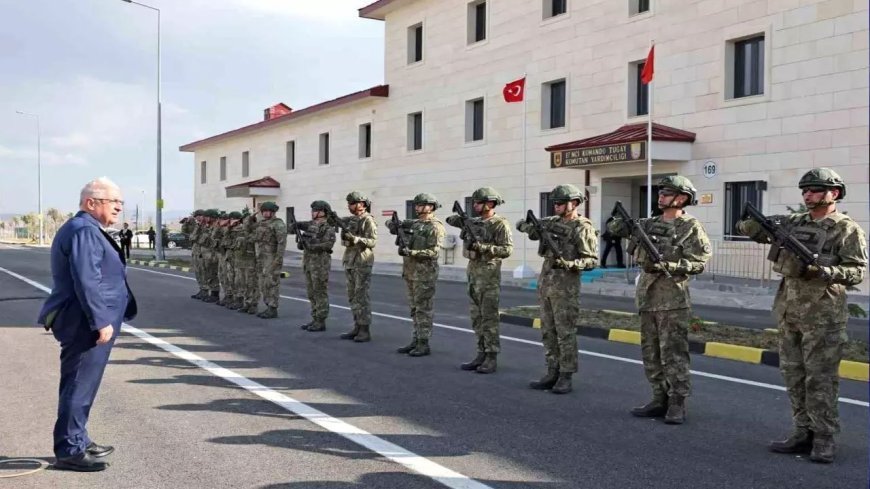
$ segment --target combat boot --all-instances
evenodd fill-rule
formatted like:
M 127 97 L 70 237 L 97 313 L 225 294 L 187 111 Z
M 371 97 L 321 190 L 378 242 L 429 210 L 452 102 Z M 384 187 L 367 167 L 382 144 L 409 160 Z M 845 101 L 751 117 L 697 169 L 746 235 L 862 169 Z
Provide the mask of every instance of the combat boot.
M 355 338 L 360 331 L 360 325 L 358 324 L 354 324 L 354 326 L 352 330 L 346 333 L 341 334 L 340 337 L 341 339 L 352 340 Z
M 225 306 L 226 304 L 227 296 L 222 297 L 224 298 L 219 298 L 217 302 L 215 304 L 219 306 Z
M 673 396 L 668 398 L 668 408 L 664 420 L 665 424 L 677 425 L 684 423 L 687 416 L 687 408 L 685 404 L 685 398 L 680 396 Z
M 529 388 L 537 390 L 547 390 L 552 388 L 556 383 L 558 379 L 559 375 L 559 371 L 557 367 L 548 367 L 547 373 L 540 379 L 536 381 L 531 381 L 529 384 Z
M 368 342 L 371 340 L 370 329 L 370 325 L 366 324 L 364 325 L 360 325 L 358 334 L 353 338 L 353 341 L 361 343 L 364 342 Z
M 568 393 L 572 391 L 572 377 L 573 373 L 569 372 L 560 372 L 559 376 L 557 381 L 550 391 L 555 394 L 564 394 Z
M 191 299 L 195 299 L 200 300 L 203 298 L 201 289 L 200 292 L 199 290 L 196 294 L 190 295 Z
M 476 356 L 471 362 L 463 363 L 459 366 L 462 370 L 471 371 L 476 370 L 480 365 L 484 363 L 485 355 L 486 355 L 483 351 L 478 351 Z
M 309 321 L 309 322 L 304 324 L 300 326 L 300 329 L 307 331 L 314 323 L 314 321 Z
M 307 331 L 312 332 L 321 332 L 326 330 L 326 328 L 325 321 L 320 320 L 322 321 L 315 320 L 307 329 Z
M 800 427 L 793 430 L 789 437 L 784 440 L 772 441 L 768 446 L 769 450 L 774 453 L 793 454 L 809 454 L 813 448 L 814 436 L 813 432 L 806 428 Z
M 259 317 L 265 319 L 277 318 L 277 307 L 267 306 L 267 308 L 263 311 L 260 313 L 256 315 Z
M 407 354 L 412 357 L 417 357 L 426 356 L 430 354 L 430 349 L 428 339 L 418 339 L 414 348 Z
M 407 354 L 414 350 L 417 344 L 417 340 L 416 337 L 412 338 L 411 342 L 407 345 L 403 347 L 397 349 L 396 352 L 402 354 Z
M 208 296 L 203 299 L 204 302 L 209 303 L 214 303 L 218 302 L 219 298 L 219 292 L 215 291 L 213 291 Z
M 237 310 L 241 308 L 242 306 L 242 302 L 241 298 L 234 298 L 234 300 L 230 303 L 226 305 L 227 309 L 232 310 Z
M 809 458 L 812 462 L 819 463 L 831 463 L 834 461 L 835 449 L 835 442 L 832 435 L 815 434 L 812 444 L 812 450 Z
M 224 302 L 223 306 L 230 309 L 235 302 L 235 299 L 233 295 L 228 295 L 224 297 Z
M 251 315 L 257 314 L 258 307 L 257 304 L 250 304 L 246 310 L 247 313 Z
M 655 394 L 652 400 L 645 405 L 633 408 L 630 412 L 633 416 L 640 417 L 661 417 L 665 415 L 668 409 L 668 399 L 667 395 L 663 395 Z
M 482 364 L 477 367 L 476 370 L 477 373 L 488 374 L 496 372 L 497 368 L 497 353 L 485 353 L 485 358 Z

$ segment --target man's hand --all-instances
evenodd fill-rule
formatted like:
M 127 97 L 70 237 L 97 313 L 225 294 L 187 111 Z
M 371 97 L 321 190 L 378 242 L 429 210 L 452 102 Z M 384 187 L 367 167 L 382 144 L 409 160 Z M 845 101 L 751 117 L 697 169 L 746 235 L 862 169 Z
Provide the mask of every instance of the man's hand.
M 399 247 L 398 254 L 401 256 L 410 256 L 410 251 L 408 248 L 404 247 L 400 248 Z
M 112 325 L 108 325 L 98 330 L 98 337 L 95 343 L 99 345 L 107 344 L 111 339 L 113 335 L 114 330 Z
M 568 261 L 563 258 L 554 259 L 553 267 L 557 269 L 570 270 L 573 268 L 574 262 Z
M 808 279 L 813 279 L 825 277 L 825 276 L 830 277 L 831 273 L 831 269 L 829 267 L 821 266 L 811 264 L 806 267 L 806 271 L 804 272 L 803 276 Z

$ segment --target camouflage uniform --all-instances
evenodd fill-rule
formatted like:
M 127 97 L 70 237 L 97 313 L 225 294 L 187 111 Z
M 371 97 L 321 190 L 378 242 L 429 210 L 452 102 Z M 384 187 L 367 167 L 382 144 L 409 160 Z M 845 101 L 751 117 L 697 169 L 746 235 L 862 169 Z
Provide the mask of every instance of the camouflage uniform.
M 217 238 L 219 234 L 219 228 L 216 222 L 212 222 L 206 229 L 201 238 L 201 246 L 202 270 L 205 288 L 207 292 L 206 302 L 216 302 L 219 300 L 220 288 L 218 269 Z M 218 212 L 215 210 L 211 210 L 211 215 L 213 219 L 218 219 Z
M 225 225 L 218 225 L 215 237 L 216 253 L 215 253 L 218 265 L 218 277 L 220 288 L 224 293 L 216 305 L 226 305 L 226 301 L 232 297 L 232 284 L 228 269 L 230 264 L 227 259 L 228 255 L 231 251 L 226 247 L 230 244 L 229 228 Z
M 253 216 L 246 216 L 241 224 L 236 228 L 238 231 L 234 238 L 233 256 L 235 268 L 235 283 L 234 288 L 240 312 L 246 312 L 252 314 L 256 313 L 259 296 L 256 269 L 255 229 L 258 224 Z
M 815 221 L 808 212 L 768 217 L 818 256 L 818 263 L 831 278 L 826 278 L 808 268 L 789 250 L 773 245 L 768 258 L 774 262 L 773 270 L 783 276 L 774 301 L 773 312 L 778 322 L 780 337 L 780 367 L 790 399 L 795 432 L 809 434 L 809 440 L 824 438 L 831 443 L 830 456 L 817 460 L 815 445 L 811 457 L 814 461 L 829 462 L 833 460 L 833 435 L 840 431 L 838 408 L 839 377 L 838 370 L 847 336 L 845 328 L 848 319 L 846 287 L 860 284 L 864 279 L 868 260 L 866 235 L 862 228 L 850 217 L 835 210 L 821 219 Z M 809 171 L 802 179 L 799 187 L 816 186 L 841 188 L 839 199 L 845 196 L 845 187 L 837 174 L 827 168 Z M 771 238 L 755 220 L 744 220 L 737 223 L 737 231 L 760 243 L 771 243 Z M 830 177 L 832 182 L 818 181 L 820 177 Z
M 414 355 L 414 351 L 429 352 L 428 343 L 432 333 L 434 319 L 433 308 L 435 291 L 439 270 L 438 258 L 444 241 L 445 231 L 443 223 L 435 216 L 434 211 L 427 220 L 417 219 L 402 221 L 401 225 L 409 240 L 407 244 L 407 254 L 403 259 L 402 276 L 406 283 L 408 301 L 414 328 L 413 340 L 411 344 L 396 351 Z M 432 204 L 437 210 L 438 202 L 432 195 L 421 194 L 414 198 L 415 204 L 420 203 Z M 386 221 L 391 233 L 396 231 L 391 221 Z
M 257 260 L 260 264 L 259 275 L 259 290 L 267 309 L 257 316 L 268 318 L 276 317 L 279 298 L 280 274 L 283 264 L 284 252 L 286 248 L 287 230 L 285 223 L 277 217 L 259 220 L 255 232 L 255 237 L 257 253 Z M 260 210 L 276 212 L 279 206 L 272 202 L 266 202 L 260 205 Z
M 194 218 L 190 219 L 186 221 L 182 231 L 188 234 L 191 245 L 191 267 L 194 272 L 198 288 L 198 292 L 190 297 L 196 299 L 202 299 L 202 280 L 200 266 L 200 247 L 198 240 L 202 227 L 200 223 L 195 220 L 196 217 L 200 217 L 202 213 L 201 209 L 194 212 Z
M 461 365 L 462 370 L 474 370 L 481 373 L 493 373 L 496 369 L 496 356 L 500 351 L 499 327 L 500 323 L 499 314 L 500 285 L 502 260 L 510 256 L 513 249 L 512 236 L 508 220 L 496 214 L 486 219 L 479 217 L 468 219 L 476 241 L 473 249 L 469 249 L 471 239 L 464 228 L 460 237 L 463 239 L 463 256 L 469 260 L 467 267 L 467 290 L 470 300 L 470 316 L 476 337 L 477 357 L 472 361 Z M 472 198 L 472 202 L 494 202 L 499 206 L 503 201 L 495 190 L 485 187 L 475 192 Z M 451 215 L 446 219 L 447 225 L 462 228 L 462 220 L 459 215 Z
M 300 223 L 299 227 L 303 230 L 302 242 L 303 252 L 303 270 L 306 280 L 306 290 L 310 305 L 312 322 L 306 325 L 305 329 L 309 331 L 325 331 L 325 322 L 329 313 L 328 282 L 331 265 L 331 253 L 336 240 L 335 230 L 324 217 L 311 221 Z M 322 210 L 327 209 L 328 204 L 322 201 L 315 201 L 312 205 L 312 210 Z
M 346 273 L 347 291 L 349 301 L 354 320 L 354 329 L 340 336 L 344 339 L 353 339 L 358 342 L 370 341 L 371 309 L 370 305 L 369 292 L 374 255 L 373 250 L 377 241 L 377 225 L 372 215 L 366 211 L 358 216 L 354 215 L 340 218 L 351 235 L 342 234 L 342 244 L 345 248 L 342 263 Z M 363 202 L 370 209 L 370 203 L 366 197 L 358 192 L 351 192 L 347 197 L 348 204 Z
M 235 211 L 229 214 L 230 223 L 226 229 L 224 237 L 222 241 L 222 247 L 225 251 L 222 260 L 224 268 L 223 274 L 224 290 L 225 296 L 223 305 L 230 309 L 237 309 L 241 307 L 238 300 L 242 295 L 242 291 L 236 288 L 236 277 L 235 248 L 237 240 L 242 232 L 239 222 L 241 214 Z

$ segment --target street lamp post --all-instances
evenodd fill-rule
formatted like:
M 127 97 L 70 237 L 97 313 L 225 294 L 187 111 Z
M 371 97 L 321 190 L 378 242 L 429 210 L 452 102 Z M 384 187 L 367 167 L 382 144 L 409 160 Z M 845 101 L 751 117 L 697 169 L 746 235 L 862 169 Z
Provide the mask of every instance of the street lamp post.
M 157 150 L 156 173 L 156 190 L 155 199 L 156 203 L 155 222 L 157 230 L 155 238 L 155 248 L 156 258 L 159 262 L 165 259 L 162 241 L 162 209 L 163 205 L 162 196 L 162 113 L 161 90 L 161 58 L 160 9 L 141 3 L 131 0 L 121 0 L 127 3 L 134 4 L 157 12 Z
M 42 208 L 42 196 L 41 173 L 41 135 L 39 115 L 28 113 L 21 111 L 16 111 L 16 113 L 26 116 L 35 117 L 37 128 L 37 169 L 38 191 L 38 203 L 39 225 L 39 245 L 44 245 L 44 222 Z

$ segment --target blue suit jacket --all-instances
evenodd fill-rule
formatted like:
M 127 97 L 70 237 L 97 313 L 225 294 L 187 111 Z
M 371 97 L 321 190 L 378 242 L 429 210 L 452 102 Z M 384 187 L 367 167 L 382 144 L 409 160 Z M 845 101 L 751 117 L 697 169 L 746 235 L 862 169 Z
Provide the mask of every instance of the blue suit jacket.
M 51 267 L 54 286 L 39 315 L 38 322 L 47 329 L 53 329 L 56 339 L 70 338 L 78 328 L 87 328 L 94 331 L 111 324 L 117 333 L 120 329 L 122 321 L 132 319 L 137 313 L 136 301 L 126 282 L 125 260 L 116 242 L 102 230 L 97 220 L 86 212 L 80 211 L 59 229 L 51 246 Z

